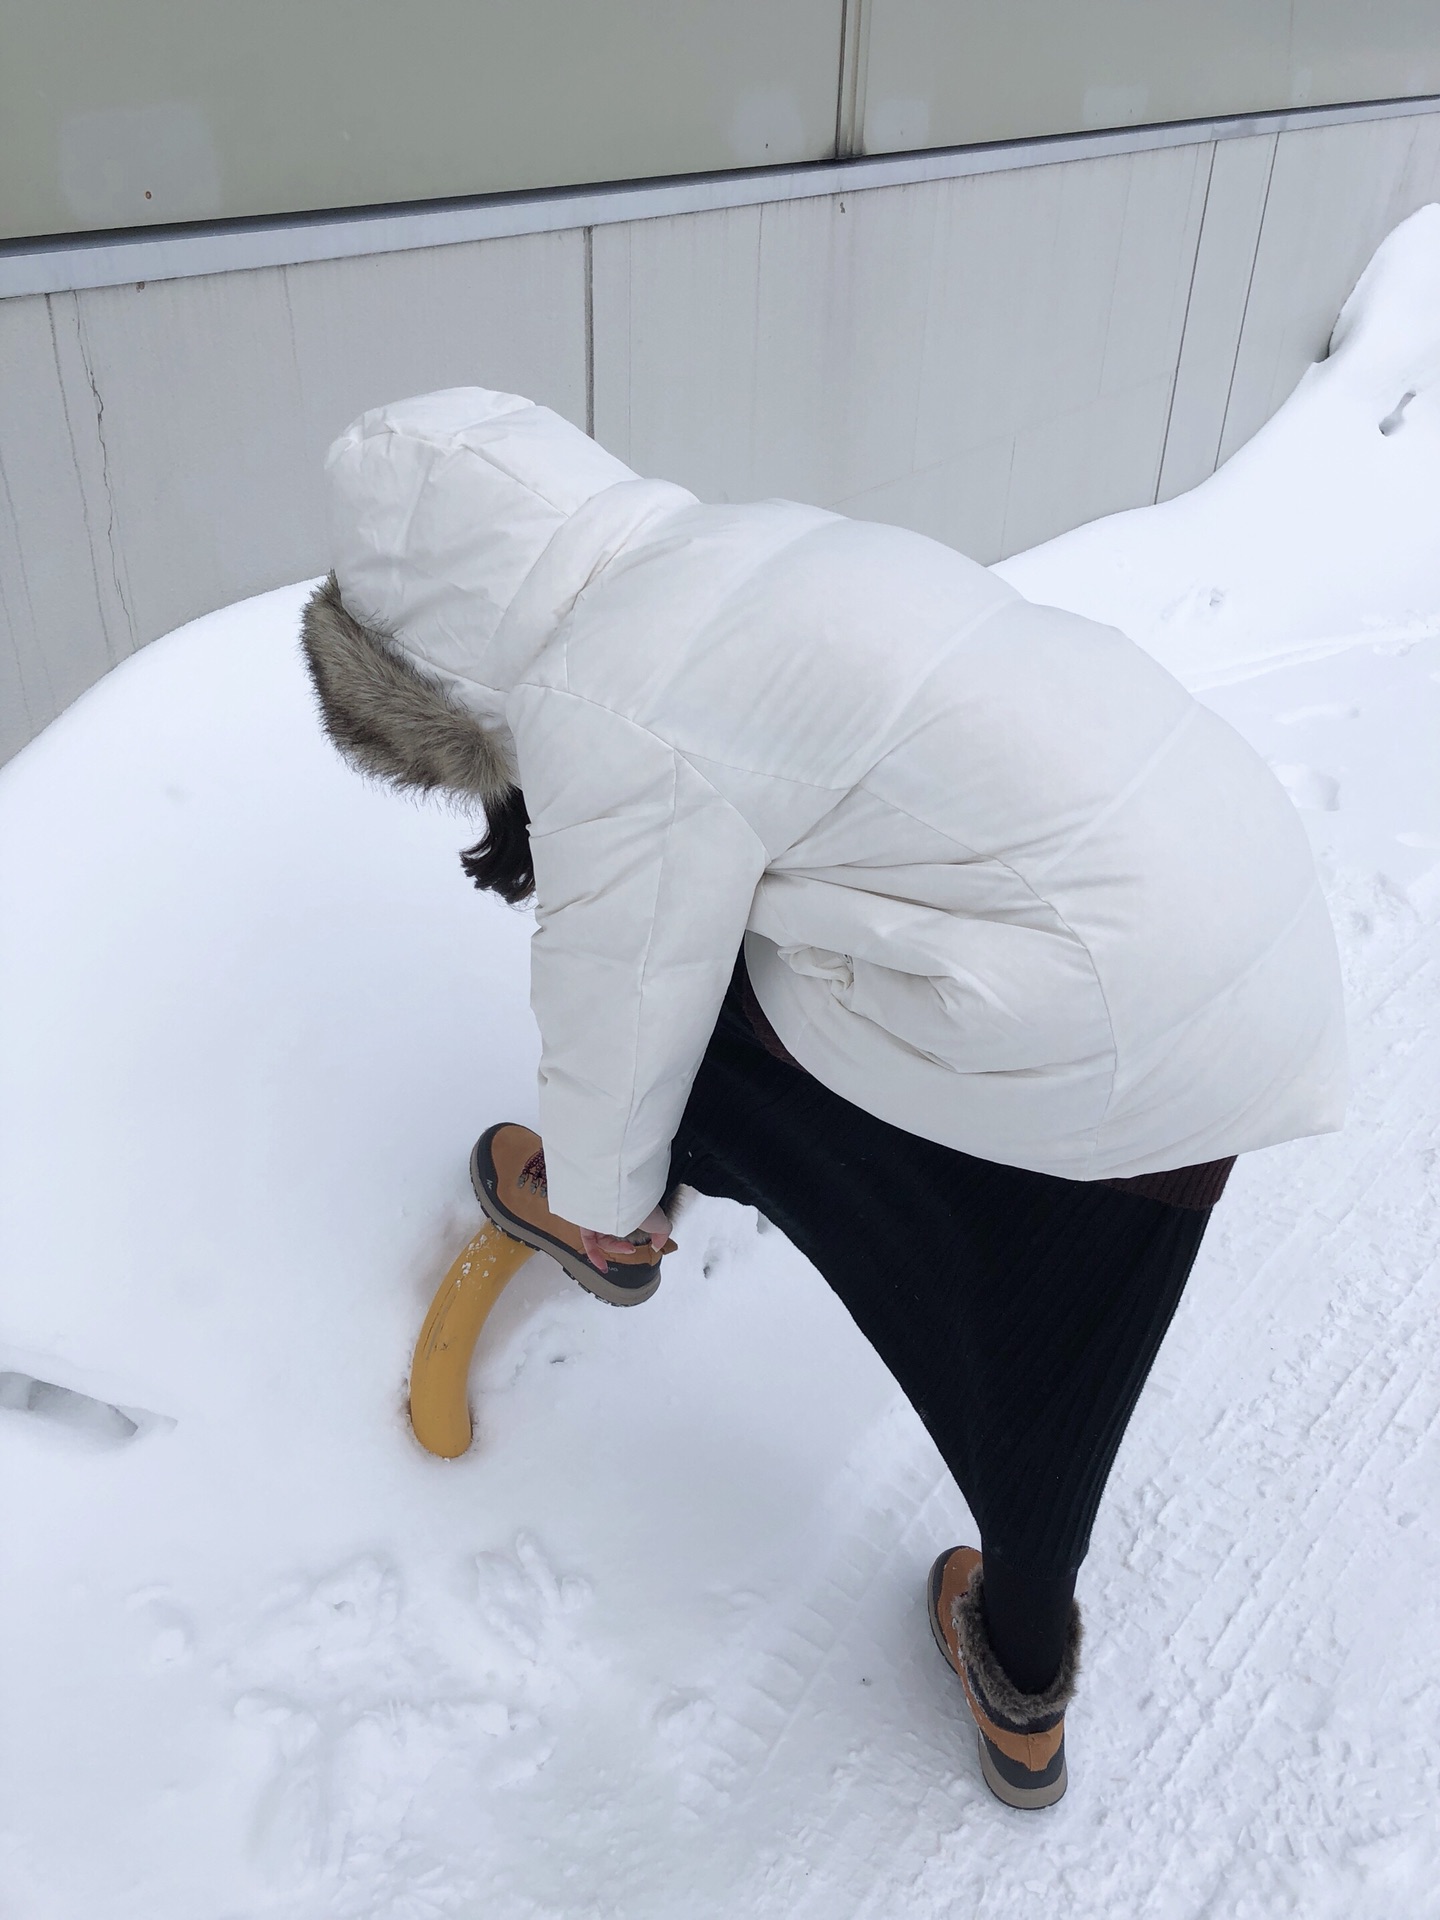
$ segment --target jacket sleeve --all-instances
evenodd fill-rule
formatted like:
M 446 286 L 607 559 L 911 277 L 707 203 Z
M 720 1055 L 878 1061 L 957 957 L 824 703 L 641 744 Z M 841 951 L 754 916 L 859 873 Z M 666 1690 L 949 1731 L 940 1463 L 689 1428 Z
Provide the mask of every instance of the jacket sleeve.
M 532 941 L 531 1000 L 542 1038 L 539 1105 L 551 1205 L 562 1217 L 595 1230 L 624 1234 L 634 1229 L 663 1196 L 673 1138 L 727 987 L 767 857 L 752 828 L 682 755 L 643 727 L 563 688 L 517 688 L 509 709 L 530 816 L 538 924 Z

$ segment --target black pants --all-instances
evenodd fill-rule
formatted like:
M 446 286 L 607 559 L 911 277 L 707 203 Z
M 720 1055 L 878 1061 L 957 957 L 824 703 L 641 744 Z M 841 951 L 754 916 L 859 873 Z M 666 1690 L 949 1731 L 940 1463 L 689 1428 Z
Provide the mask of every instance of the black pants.
M 1194 1262 L 1209 1215 L 1106 1187 L 991 1164 L 911 1135 L 858 1109 L 764 1048 L 742 1010 L 738 972 L 692 1091 L 674 1146 L 670 1182 L 754 1206 L 789 1238 L 822 1274 L 888 1367 L 929 1431 L 978 1522 L 986 1565 L 986 1612 L 998 1656 L 1024 1691 L 1042 1689 L 1058 1667 L 1075 1577 L 1117 1449 Z

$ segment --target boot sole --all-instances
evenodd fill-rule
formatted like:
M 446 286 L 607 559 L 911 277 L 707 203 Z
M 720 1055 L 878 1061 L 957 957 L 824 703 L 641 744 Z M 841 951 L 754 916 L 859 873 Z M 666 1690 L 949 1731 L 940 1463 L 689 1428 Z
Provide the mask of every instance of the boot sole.
M 1000 1774 L 991 1755 L 989 1745 L 982 1731 L 976 1726 L 977 1747 L 983 1779 L 992 1794 L 1005 1805 L 1020 1810 L 1036 1810 L 1055 1804 L 1066 1792 L 1068 1785 L 1068 1770 L 1063 1757 L 1057 1778 L 1033 1789 L 1013 1784 Z M 948 1550 L 933 1563 L 927 1587 L 927 1612 L 935 1644 L 951 1673 L 960 1681 L 961 1677 L 945 1638 L 939 1617 L 938 1604 L 943 1568 L 949 1556 Z
M 651 1298 L 661 1283 L 660 1265 L 638 1269 L 610 1262 L 603 1276 L 587 1259 L 560 1240 L 521 1220 L 505 1207 L 486 1180 L 489 1143 L 498 1126 L 487 1130 L 476 1143 L 470 1158 L 470 1179 L 478 1202 L 494 1224 L 512 1238 L 553 1258 L 583 1289 L 608 1304 L 623 1307 L 639 1304 Z
M 976 1729 L 982 1774 L 989 1789 L 1003 1804 L 1019 1810 L 1037 1810 L 1053 1805 L 1065 1794 L 1068 1784 L 1067 1768 L 1063 1759 L 1057 1778 L 1043 1787 L 1027 1788 L 1013 1785 L 1002 1777 L 995 1767 L 985 1737 Z

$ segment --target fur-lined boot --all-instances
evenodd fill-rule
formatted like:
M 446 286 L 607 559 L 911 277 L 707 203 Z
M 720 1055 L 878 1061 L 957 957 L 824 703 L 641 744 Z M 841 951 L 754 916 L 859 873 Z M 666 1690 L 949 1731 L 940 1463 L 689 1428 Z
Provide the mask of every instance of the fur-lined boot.
M 1042 1693 L 1025 1694 L 1010 1679 L 998 1661 L 987 1632 L 982 1601 L 983 1577 L 980 1551 L 960 1545 L 938 1556 L 929 1580 L 929 1616 L 936 1643 L 961 1682 L 977 1729 L 980 1762 L 986 1783 L 1001 1801 L 1012 1807 L 1036 1810 L 1059 1801 L 1067 1787 L 1064 1735 L 1064 1712 L 1073 1696 L 1078 1673 L 1081 1632 L 1079 1609 L 1073 1602 L 1064 1655 L 1054 1680 Z

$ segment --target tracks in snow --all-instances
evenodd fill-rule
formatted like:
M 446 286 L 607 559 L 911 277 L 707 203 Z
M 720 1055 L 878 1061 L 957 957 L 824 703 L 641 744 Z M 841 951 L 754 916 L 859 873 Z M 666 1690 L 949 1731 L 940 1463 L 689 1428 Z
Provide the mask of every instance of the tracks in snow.
M 981 1788 L 963 1716 L 927 1641 L 918 1584 L 932 1552 L 953 1535 L 962 1511 L 920 1429 L 900 1407 L 870 1436 L 833 1517 L 832 1551 L 816 1553 L 814 1580 L 757 1624 L 758 1645 L 715 1692 L 715 1716 L 684 1757 L 709 1847 L 735 1828 L 738 1887 L 751 1910 L 796 1916 L 960 1915 L 1007 1920 L 1044 1886 L 1074 1908 L 1152 1920 L 1377 1914 L 1425 1898 L 1440 1862 L 1432 1815 L 1440 1758 L 1426 1628 L 1440 1543 L 1420 1522 L 1440 1468 L 1439 1123 L 1432 1092 L 1440 1083 L 1440 937 L 1399 915 L 1360 988 L 1354 1125 L 1346 1135 L 1268 1154 L 1243 1171 L 1122 1455 L 1082 1585 L 1091 1627 L 1087 1681 L 1074 1717 L 1075 1789 L 1044 1823 L 1000 1813 Z M 1416 1629 L 1382 1646 L 1371 1637 L 1375 1615 L 1394 1616 Z M 871 1682 L 862 1717 L 852 1707 L 861 1681 Z

